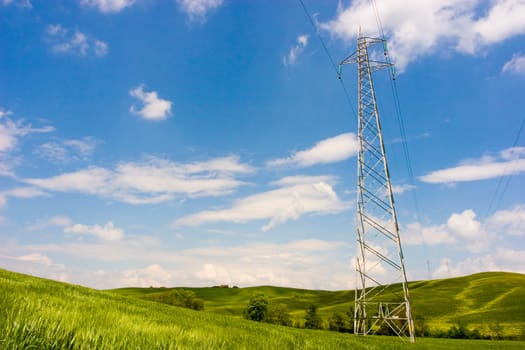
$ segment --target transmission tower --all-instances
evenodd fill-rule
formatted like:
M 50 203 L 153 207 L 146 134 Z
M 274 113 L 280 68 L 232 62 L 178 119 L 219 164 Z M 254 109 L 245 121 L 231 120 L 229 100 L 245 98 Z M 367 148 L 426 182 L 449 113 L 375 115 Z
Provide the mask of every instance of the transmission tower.
M 383 44 L 386 58 L 386 41 L 382 39 L 365 37 L 360 32 L 357 44 L 357 51 L 342 61 L 340 65 L 349 64 L 358 64 L 358 135 L 359 151 L 358 155 L 356 235 L 357 244 L 354 331 L 356 335 L 383 334 L 396 334 L 413 342 L 415 337 L 401 243 L 391 183 L 372 78 L 372 73 L 385 68 L 393 68 L 392 63 L 369 59 L 369 47 L 378 44 Z

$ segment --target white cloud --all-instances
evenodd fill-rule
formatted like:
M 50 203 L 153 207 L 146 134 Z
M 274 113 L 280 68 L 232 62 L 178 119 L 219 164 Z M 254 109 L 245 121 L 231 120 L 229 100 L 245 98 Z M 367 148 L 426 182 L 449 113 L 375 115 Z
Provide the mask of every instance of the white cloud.
M 515 73 L 513 74 L 521 75 L 525 75 L 525 55 L 523 54 L 514 54 L 511 59 L 511 60 L 505 63 L 502 68 L 502 72 Z
M 513 208 L 509 210 L 502 210 L 495 213 L 488 219 L 486 224 L 489 230 L 499 231 L 509 235 L 525 237 L 525 205 L 521 204 L 523 205 L 518 205 Z
M 41 264 L 48 266 L 52 265 L 52 260 L 48 257 L 39 253 L 31 253 L 33 254 L 23 255 L 25 256 L 16 257 L 15 260 L 31 262 Z
M 448 183 L 446 184 L 461 182 L 483 180 L 497 177 L 517 174 L 525 171 L 525 158 L 521 158 L 525 153 L 525 147 L 514 147 L 501 151 L 496 157 L 490 156 L 477 159 L 464 161 L 455 167 L 434 171 L 418 178 L 422 181 L 429 183 Z
M 107 13 L 116 13 L 121 11 L 128 7 L 131 7 L 137 0 L 80 0 L 81 6 L 88 7 L 97 8 L 100 12 Z
M 76 140 L 74 139 L 65 140 L 61 142 L 49 142 L 38 146 L 34 153 L 40 157 L 54 163 L 67 163 L 71 161 L 84 160 L 89 159 L 99 142 L 90 137 L 84 137 L 86 138 Z
M 94 41 L 94 51 L 96 55 L 96 56 L 100 57 L 105 56 L 108 52 L 109 51 L 109 47 L 106 43 L 96 39 Z
M 64 27 L 60 24 L 53 25 L 48 25 L 45 30 L 46 34 L 45 39 L 49 44 L 52 51 L 58 54 L 72 54 L 80 56 L 86 56 L 89 52 L 99 57 L 105 56 L 108 53 L 109 49 L 108 45 L 102 41 L 85 34 L 78 30 L 71 30 Z
M 20 139 L 30 134 L 37 133 L 47 133 L 55 130 L 52 126 L 48 126 L 37 128 L 32 127 L 31 124 L 26 123 L 22 120 L 13 120 L 9 117 L 13 113 L 0 108 L 0 176 L 4 176 L 15 177 L 14 168 L 19 161 L 12 154 L 16 149 Z
M 350 260 L 348 244 L 344 242 L 315 239 L 298 240 L 278 243 L 266 242 L 254 242 L 236 245 L 218 245 L 181 250 L 177 250 L 150 239 L 134 237 L 125 238 L 118 241 L 104 241 L 33 245 L 18 248 L 29 254 L 37 253 L 41 254 L 54 253 L 68 255 L 96 261 L 123 261 L 130 265 L 146 267 L 109 272 L 80 271 L 70 271 L 70 277 L 83 275 L 70 282 L 86 284 L 98 288 L 113 288 L 125 286 L 179 286 L 183 285 L 202 286 L 225 284 L 242 286 L 265 285 L 279 285 L 299 288 L 326 289 L 343 289 L 351 287 L 354 280 L 352 268 L 347 264 Z M 0 255 L 4 248 L 0 246 Z M 10 247 L 11 252 L 17 248 Z
M 282 61 L 285 66 L 289 66 L 294 65 L 299 55 L 303 52 L 307 45 L 309 36 L 305 34 L 304 34 L 297 37 L 297 44 L 292 47 L 289 52 L 288 55 L 283 57 Z
M 5 152 L 12 151 L 16 146 L 19 138 L 27 135 L 33 133 L 45 133 L 49 132 L 54 131 L 54 128 L 50 126 L 46 126 L 41 128 L 34 128 L 29 124 L 24 124 L 23 120 L 14 121 L 9 118 L 5 118 L 3 117 L 12 114 L 9 112 L 2 111 L 2 115 L 0 121 L 0 153 Z
M 401 185 L 392 185 L 392 192 L 395 194 L 401 194 L 408 191 L 415 189 L 415 186 L 407 184 L 403 184 Z
M 340 200 L 330 184 L 323 181 L 318 177 L 312 177 L 309 182 L 307 177 L 295 177 L 301 180 L 295 183 L 288 178 L 283 179 L 277 183 L 281 188 L 260 193 L 236 200 L 231 208 L 224 209 L 203 211 L 180 218 L 175 221 L 175 226 L 196 226 L 207 223 L 220 222 L 232 222 L 239 223 L 256 220 L 270 220 L 261 229 L 266 231 L 289 220 L 296 220 L 307 214 L 331 214 L 347 210 L 351 204 Z
M 124 229 L 116 228 L 113 223 L 110 221 L 103 226 L 99 225 L 90 226 L 81 224 L 75 224 L 64 228 L 64 233 L 70 233 L 84 235 L 89 234 L 94 235 L 103 240 L 114 241 L 119 240 L 124 237 Z
M 458 262 L 454 263 L 451 259 L 447 258 L 441 259 L 440 264 L 432 273 L 432 278 L 446 278 L 467 275 L 482 272 L 497 272 L 504 271 L 521 273 L 525 273 L 525 266 L 523 262 L 523 256 L 525 256 L 525 250 L 520 250 L 504 248 L 497 248 L 492 252 L 481 255 L 468 257 Z
M 130 107 L 130 112 L 141 116 L 146 119 L 155 120 L 159 120 L 167 118 L 171 114 L 171 110 L 172 102 L 170 101 L 159 98 L 156 91 L 146 92 L 143 90 L 144 86 L 143 83 L 136 88 L 129 91 L 130 95 L 139 99 L 143 104 L 142 108 L 137 110 L 134 105 Z
M 191 21 L 199 21 L 203 22 L 206 20 L 206 16 L 208 12 L 217 8 L 221 6 L 224 0 L 177 0 L 180 10 L 186 13 Z
M 385 33 L 389 41 L 390 53 L 399 70 L 404 70 L 408 64 L 425 56 L 450 50 L 468 54 L 477 54 L 489 46 L 525 33 L 525 0 L 495 0 L 488 2 L 481 0 L 402 0 L 396 1 L 376 0 L 377 6 Z M 319 26 L 336 36 L 348 41 L 356 39 L 360 27 L 367 36 L 378 36 L 377 25 L 372 2 L 365 0 L 356 0 L 344 9 L 340 9 L 334 19 Z
M 43 179 L 26 179 L 22 181 L 46 190 L 61 192 L 77 192 L 105 197 L 132 204 L 152 204 L 172 200 L 175 194 L 188 197 L 215 196 L 226 194 L 245 184 L 233 176 L 251 173 L 255 170 L 250 166 L 239 162 L 238 157 L 228 156 L 203 162 L 183 163 L 175 163 L 170 161 L 152 157 L 143 162 L 135 163 L 131 162 L 118 164 L 113 170 L 99 167 L 92 167 Z
M 15 5 L 17 7 L 21 8 L 32 9 L 32 4 L 30 0 L 1 0 L 1 4 L 6 7 L 11 5 Z
M 334 163 L 345 160 L 357 154 L 359 146 L 356 135 L 352 133 L 346 133 L 317 142 L 313 147 L 305 150 L 294 152 L 290 157 L 271 160 L 267 162 L 267 166 L 274 167 L 287 166 L 306 167 L 318 164 Z
M 419 223 L 412 223 L 407 225 L 405 229 L 401 232 L 403 243 L 409 245 L 437 245 L 441 244 L 450 245 L 454 245 L 458 247 L 464 247 L 471 252 L 480 252 L 488 250 L 498 238 L 513 236 L 525 236 L 525 205 L 521 204 L 510 209 L 498 211 L 491 216 L 482 221 L 477 220 L 475 212 L 469 208 L 460 213 L 455 213 L 451 214 L 446 223 L 427 227 L 423 226 Z

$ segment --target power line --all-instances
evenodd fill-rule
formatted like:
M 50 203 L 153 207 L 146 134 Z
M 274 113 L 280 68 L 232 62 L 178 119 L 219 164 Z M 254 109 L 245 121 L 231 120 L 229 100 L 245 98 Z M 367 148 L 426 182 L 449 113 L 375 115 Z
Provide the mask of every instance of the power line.
M 341 78 L 340 73 L 338 67 L 332 57 L 330 53 L 324 40 L 320 34 L 318 27 L 315 21 L 304 4 L 303 0 L 299 0 L 300 3 L 310 23 L 314 29 L 317 36 L 321 43 L 325 53 L 329 60 L 335 72 L 339 78 L 339 81 L 343 90 L 346 100 L 351 110 L 356 121 L 357 119 L 357 115 L 351 99 L 348 92 L 343 80 Z
M 420 213 L 419 202 L 416 189 L 412 165 L 408 144 L 404 119 L 402 114 L 400 101 L 394 69 L 392 67 L 390 83 L 395 106 L 396 115 L 397 119 L 402 142 L 404 156 L 410 184 L 413 188 L 412 193 L 415 209 L 416 222 L 420 222 Z M 384 43 L 383 52 L 387 63 L 394 67 L 392 63 L 388 52 L 385 35 L 377 4 L 375 0 L 370 0 L 373 8 L 377 26 L 380 36 Z M 427 249 L 425 239 L 423 234 L 421 232 L 424 253 L 427 265 L 428 274 L 428 278 L 431 279 L 430 261 L 428 260 Z
M 511 180 L 513 171 L 508 176 L 502 175 L 500 176 L 495 190 L 489 203 L 489 205 L 485 214 L 485 220 L 491 212 L 494 203 L 496 203 L 495 208 L 498 208 Z M 525 124 L 525 115 L 522 120 L 516 136 L 512 146 L 512 148 L 516 147 L 518 143 Z M 503 190 L 498 194 L 502 185 L 503 180 L 506 176 L 506 181 L 504 185 Z M 518 153 L 518 161 L 520 157 Z

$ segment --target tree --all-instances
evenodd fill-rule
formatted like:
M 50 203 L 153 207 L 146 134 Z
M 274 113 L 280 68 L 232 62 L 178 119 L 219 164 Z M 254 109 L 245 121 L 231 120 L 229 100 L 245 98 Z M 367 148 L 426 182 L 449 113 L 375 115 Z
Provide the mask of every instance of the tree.
M 344 332 L 349 333 L 353 332 L 353 324 L 352 320 L 349 316 L 349 313 L 335 312 L 335 314 L 334 312 L 329 320 L 329 328 L 331 331 Z
M 266 318 L 266 322 L 286 326 L 291 326 L 292 322 L 288 309 L 287 305 L 282 303 L 275 305 L 269 305 L 268 312 Z
M 305 328 L 314 329 L 320 329 L 322 324 L 321 319 L 317 314 L 317 307 L 312 304 L 307 308 L 306 312 L 305 321 Z
M 187 308 L 195 310 L 204 310 L 204 302 L 200 299 L 198 299 L 193 291 L 186 290 L 180 289 L 174 289 L 165 292 L 157 293 L 146 296 L 145 299 L 151 300 L 157 302 L 171 305 L 181 307 Z
M 268 312 L 268 302 L 263 293 L 251 296 L 250 300 L 243 313 L 245 319 L 261 322 L 265 320 Z

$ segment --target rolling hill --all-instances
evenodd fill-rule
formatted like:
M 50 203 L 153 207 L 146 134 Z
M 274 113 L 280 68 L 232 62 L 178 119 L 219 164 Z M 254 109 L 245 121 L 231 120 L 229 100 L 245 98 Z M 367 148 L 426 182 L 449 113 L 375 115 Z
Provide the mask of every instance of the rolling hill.
M 499 324 L 506 336 L 519 337 L 525 330 L 525 275 L 516 273 L 496 272 L 486 272 L 463 277 L 409 283 L 409 287 L 414 317 L 422 318 L 432 330 L 448 330 L 452 325 L 461 324 L 484 331 L 489 327 Z M 264 293 L 271 304 L 281 303 L 287 305 L 293 319 L 300 320 L 304 318 L 305 310 L 310 304 L 317 305 L 320 316 L 326 320 L 335 312 L 347 312 L 353 305 L 354 291 L 318 291 L 266 286 L 245 288 L 183 288 L 192 291 L 205 302 L 205 309 L 215 313 L 234 316 L 241 318 L 243 310 L 253 294 Z M 126 288 L 113 290 L 116 294 L 142 298 L 147 295 L 168 292 L 171 288 Z M 400 285 L 389 288 L 393 300 L 400 290 Z
M 361 337 L 333 332 L 298 329 L 248 321 L 216 313 L 235 314 L 253 293 L 262 290 L 274 301 L 295 300 L 295 314 L 299 313 L 299 308 L 315 300 L 325 314 L 342 307 L 347 309 L 349 292 L 323 292 L 271 287 L 229 289 L 223 288 L 193 289 L 206 303 L 206 311 L 194 311 L 141 299 L 144 294 L 161 292 L 166 289 L 124 289 L 109 291 L 101 291 L 11 272 L 0 269 L 0 349 L 7 349 L 186 349 L 402 349 L 408 347 L 412 349 L 517 349 L 525 347 L 525 342 L 519 341 L 460 340 L 421 338 L 412 346 L 395 337 Z M 503 316 L 510 310 L 515 313 L 523 307 L 523 290 L 517 282 L 523 285 L 523 275 L 492 275 L 470 276 L 469 288 L 461 288 L 461 281 L 457 281 L 458 298 L 469 302 L 472 306 L 465 314 L 466 319 L 480 320 L 487 311 L 496 310 L 495 315 L 517 326 L 523 322 L 522 314 L 516 316 L 516 321 Z M 479 292 L 477 288 L 492 282 L 494 277 L 509 280 L 507 293 L 497 292 L 497 299 L 489 298 L 489 291 Z M 418 294 L 429 296 L 447 285 L 445 281 L 417 282 L 413 287 L 415 301 Z M 439 307 L 430 308 L 431 303 L 427 302 L 419 305 L 435 311 L 439 322 L 448 322 L 449 313 L 438 313 Z M 450 308 L 458 312 L 463 304 L 450 303 Z M 511 308 L 497 311 L 507 306 Z

